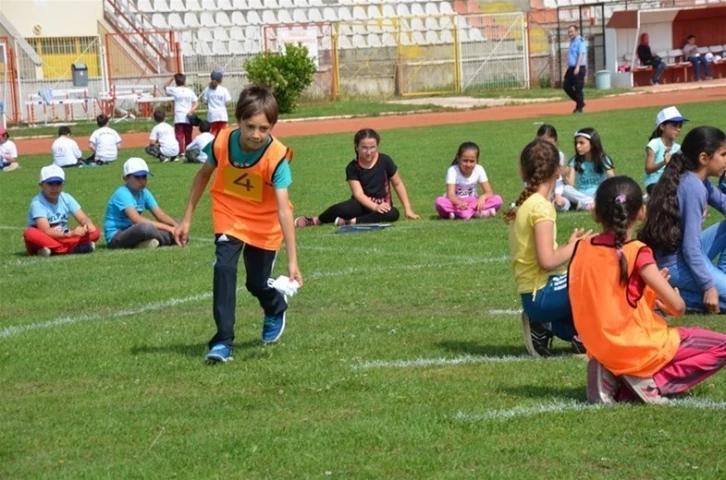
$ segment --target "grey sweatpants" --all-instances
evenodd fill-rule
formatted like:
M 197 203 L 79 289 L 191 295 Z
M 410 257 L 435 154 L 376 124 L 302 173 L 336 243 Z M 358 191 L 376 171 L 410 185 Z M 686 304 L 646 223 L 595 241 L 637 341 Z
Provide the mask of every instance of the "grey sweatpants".
M 169 246 L 175 244 L 172 233 L 159 229 L 154 225 L 147 223 L 138 223 L 126 229 L 116 232 L 108 245 L 111 248 L 134 248 L 141 242 L 152 239 L 157 239 L 160 246 Z

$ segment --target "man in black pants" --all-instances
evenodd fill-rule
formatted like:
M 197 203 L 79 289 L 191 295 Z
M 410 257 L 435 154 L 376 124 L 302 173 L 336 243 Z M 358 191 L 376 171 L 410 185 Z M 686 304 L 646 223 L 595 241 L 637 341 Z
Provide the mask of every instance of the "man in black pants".
M 585 107 L 583 91 L 586 76 L 587 62 L 587 47 L 586 42 L 579 33 L 579 28 L 575 25 L 568 26 L 568 35 L 570 39 L 570 43 L 567 55 L 568 68 L 565 74 L 563 86 L 564 91 L 572 100 L 576 102 L 576 106 L 573 113 L 582 113 L 584 107 Z

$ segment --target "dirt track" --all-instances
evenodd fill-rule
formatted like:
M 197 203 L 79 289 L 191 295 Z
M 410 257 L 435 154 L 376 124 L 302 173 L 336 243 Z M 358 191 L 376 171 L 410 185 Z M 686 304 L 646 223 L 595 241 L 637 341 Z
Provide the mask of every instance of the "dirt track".
M 448 124 L 455 124 L 507 120 L 559 115 L 572 115 L 573 101 L 498 107 L 478 110 L 400 115 L 360 118 L 279 122 L 274 130 L 274 134 L 282 139 L 286 137 L 340 133 L 352 133 L 361 128 L 368 127 L 380 130 Z M 726 100 L 726 86 L 714 88 L 645 94 L 628 95 L 588 100 L 584 115 L 588 112 L 593 112 L 663 106 L 675 104 L 721 101 Z M 16 141 L 19 152 L 23 155 L 49 153 L 54 138 L 40 138 L 38 139 L 20 139 Z M 148 144 L 148 133 L 122 134 L 124 148 L 142 147 Z

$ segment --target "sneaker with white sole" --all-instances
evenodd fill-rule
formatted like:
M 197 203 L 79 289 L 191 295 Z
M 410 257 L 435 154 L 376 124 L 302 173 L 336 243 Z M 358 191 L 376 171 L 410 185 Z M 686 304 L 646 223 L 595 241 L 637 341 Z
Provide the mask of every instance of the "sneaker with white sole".
M 300 216 L 295 219 L 294 223 L 296 228 L 303 228 L 311 226 L 315 226 L 319 225 L 319 219 L 316 223 L 316 218 L 310 217 Z
M 663 404 L 668 403 L 668 398 L 661 396 L 657 385 L 652 377 L 644 378 L 636 377 L 627 375 L 623 375 L 621 378 L 631 391 L 637 395 L 644 403 L 651 404 Z
M 553 339 L 553 335 L 542 323 L 532 322 L 529 318 L 527 314 L 523 312 L 521 318 L 523 330 L 525 346 L 529 354 L 535 357 L 548 357 L 552 356 L 551 348 Z
M 573 354 L 578 355 L 586 354 L 586 348 L 580 339 L 581 338 L 577 335 L 576 335 L 572 338 L 571 343 L 571 350 Z
M 159 245 L 159 241 L 156 239 L 150 239 L 141 242 L 137 244 L 135 248 L 140 249 L 144 249 L 157 248 Z
M 622 384 L 621 380 L 609 371 L 596 359 L 593 358 L 589 360 L 587 368 L 587 401 L 592 404 L 606 404 L 608 405 L 617 403 L 616 396 Z
M 40 248 L 37 252 L 37 256 L 43 257 L 47 257 L 51 256 L 51 252 L 52 253 L 50 249 L 46 247 L 42 247 L 44 248 Z
M 233 360 L 233 351 L 228 347 L 222 344 L 218 344 L 213 346 L 205 356 L 205 361 L 212 363 L 225 363 L 228 361 Z
M 340 217 L 336 217 L 334 224 L 335 226 L 339 227 L 352 224 L 351 223 L 350 220 L 346 220 Z
M 262 339 L 264 343 L 274 343 L 280 338 L 285 328 L 286 318 L 286 311 L 279 315 L 273 316 L 265 315 L 262 333 Z

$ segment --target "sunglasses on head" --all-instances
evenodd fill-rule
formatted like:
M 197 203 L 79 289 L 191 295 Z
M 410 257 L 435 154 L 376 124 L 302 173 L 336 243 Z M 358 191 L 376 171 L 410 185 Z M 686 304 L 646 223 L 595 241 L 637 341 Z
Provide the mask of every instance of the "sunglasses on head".
M 46 182 L 47 185 L 52 186 L 59 186 L 63 184 L 63 182 L 59 181 L 53 181 L 49 182 Z

